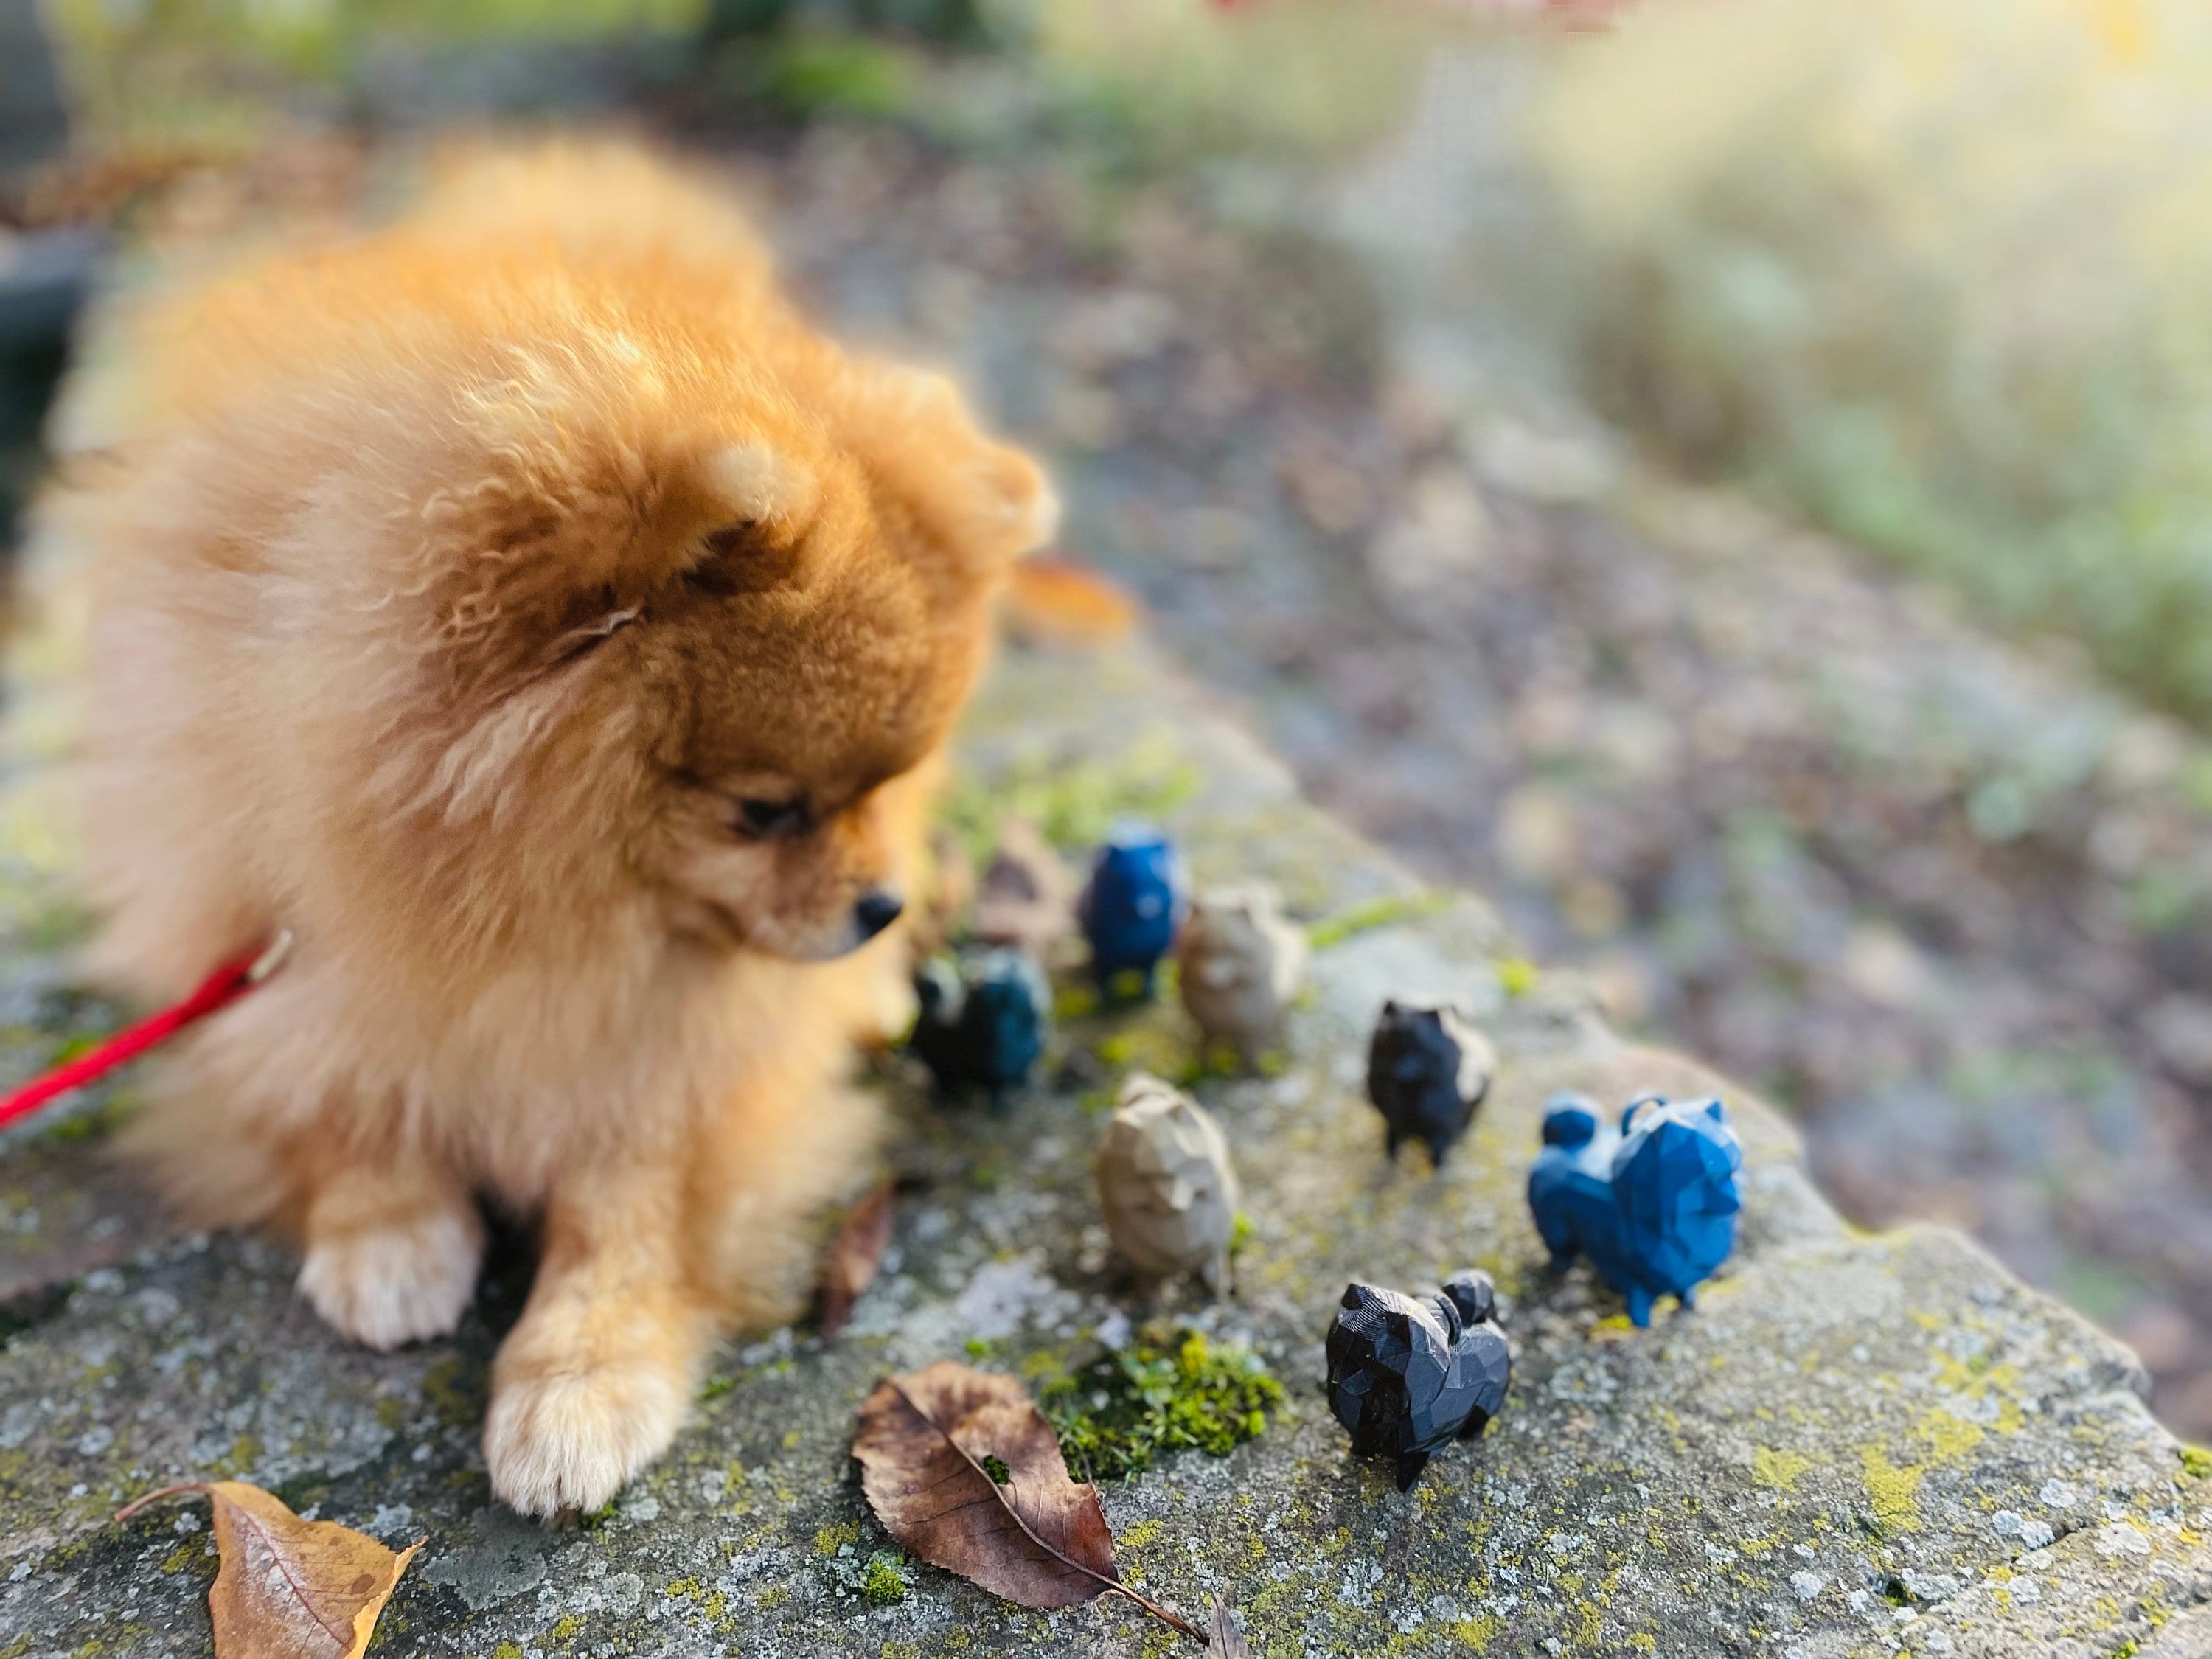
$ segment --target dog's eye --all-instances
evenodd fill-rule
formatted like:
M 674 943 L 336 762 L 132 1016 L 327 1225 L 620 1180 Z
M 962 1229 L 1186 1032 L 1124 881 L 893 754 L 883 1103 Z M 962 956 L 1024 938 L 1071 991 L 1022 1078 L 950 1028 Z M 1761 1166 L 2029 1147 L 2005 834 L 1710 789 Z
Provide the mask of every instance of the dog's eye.
M 749 798 L 738 800 L 735 828 L 740 835 L 755 839 L 764 839 L 793 833 L 805 827 L 805 808 L 801 800 L 781 801 L 758 798 Z

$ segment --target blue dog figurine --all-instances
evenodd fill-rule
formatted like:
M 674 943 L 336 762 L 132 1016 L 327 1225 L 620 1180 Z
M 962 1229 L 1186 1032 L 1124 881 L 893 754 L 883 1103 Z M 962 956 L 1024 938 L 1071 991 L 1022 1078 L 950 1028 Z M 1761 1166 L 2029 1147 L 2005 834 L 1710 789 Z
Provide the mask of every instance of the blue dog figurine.
M 1188 908 L 1188 880 L 1181 853 L 1158 828 L 1133 820 L 1115 824 L 1097 855 L 1079 904 L 1079 919 L 1091 951 L 1093 973 L 1103 995 L 1110 994 L 1121 975 L 1141 974 L 1143 998 L 1152 996 L 1158 962 L 1171 947 Z
M 1579 1096 L 1561 1095 L 1547 1104 L 1542 1128 L 1544 1145 L 1529 1172 L 1528 1199 L 1535 1223 L 1552 1254 L 1553 1268 L 1564 1268 L 1578 1250 L 1588 1255 L 1604 1279 L 1626 1297 L 1630 1318 L 1639 1328 L 1648 1327 L 1655 1297 L 1674 1294 L 1686 1308 L 1694 1305 L 1695 1290 L 1730 1255 L 1741 1200 L 1736 1178 L 1743 1163 L 1741 1146 L 1717 1098 L 1675 1103 L 1651 1095 L 1630 1102 L 1616 1130 L 1601 1127 L 1595 1106 Z

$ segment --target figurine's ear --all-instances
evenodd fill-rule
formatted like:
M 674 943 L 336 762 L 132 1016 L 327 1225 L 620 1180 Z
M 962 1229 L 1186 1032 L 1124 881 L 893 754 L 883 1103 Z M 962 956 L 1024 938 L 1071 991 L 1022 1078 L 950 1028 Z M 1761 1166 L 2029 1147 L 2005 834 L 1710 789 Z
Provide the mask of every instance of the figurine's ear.
M 1718 1122 L 1727 1122 L 1723 1103 L 1717 1097 L 1708 1101 L 1705 1109 L 1705 1115 L 1711 1120 Z

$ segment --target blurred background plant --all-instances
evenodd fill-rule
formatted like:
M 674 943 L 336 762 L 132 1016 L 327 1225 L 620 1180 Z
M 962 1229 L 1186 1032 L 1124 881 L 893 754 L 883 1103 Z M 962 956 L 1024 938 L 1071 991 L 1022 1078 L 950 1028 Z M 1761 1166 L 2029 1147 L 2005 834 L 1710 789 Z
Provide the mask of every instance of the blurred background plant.
M 1841 7 L 1810 0 L 1752 6 L 1649 6 L 1590 49 L 1563 55 L 1535 106 L 1536 150 L 1583 238 L 1577 307 L 1590 387 L 1607 410 L 1699 474 L 1741 480 L 1856 541 L 1954 584 L 1994 620 L 2074 635 L 2118 681 L 2200 722 L 2212 717 L 2212 11 L 2193 0 L 1881 0 Z
M 1050 462 L 1069 507 L 1069 550 L 1120 580 L 1184 664 L 1234 698 L 1314 794 L 1438 882 L 1481 885 L 1545 961 L 1581 969 L 1620 1022 L 1705 1054 L 1796 1113 L 1822 1182 L 1858 1220 L 1948 1219 L 2137 1345 L 2177 1426 L 2212 1437 L 2212 10 L 2172 0 L 46 0 L 77 127 L 70 155 L 0 185 L 0 285 L 15 233 L 74 223 L 176 262 L 265 221 L 342 220 L 401 191 L 428 134 L 611 120 L 707 155 L 758 208 L 802 296 L 844 332 L 950 365 Z M 975 845 L 1010 805 L 1073 839 L 1098 807 L 1040 760 L 1030 802 L 953 800 L 950 822 Z M 1116 782 L 1170 796 L 1170 776 Z

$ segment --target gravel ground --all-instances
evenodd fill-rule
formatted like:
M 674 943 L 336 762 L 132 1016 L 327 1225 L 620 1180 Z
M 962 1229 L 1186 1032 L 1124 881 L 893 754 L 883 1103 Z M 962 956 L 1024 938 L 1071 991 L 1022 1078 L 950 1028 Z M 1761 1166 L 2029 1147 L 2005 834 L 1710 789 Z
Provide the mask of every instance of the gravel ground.
M 1540 953 L 1588 970 L 1621 1019 L 1706 1055 L 1795 1108 L 1825 1186 L 1863 1223 L 1929 1216 L 1967 1227 L 2024 1277 L 2064 1295 L 2136 1346 L 2157 1381 L 2159 1410 L 2184 1433 L 2212 1437 L 2212 954 L 2196 895 L 2212 886 L 2211 774 L 2193 736 L 2125 705 L 2058 650 L 1992 638 L 1936 594 L 1729 501 L 1650 478 L 1578 416 L 1468 408 L 1431 361 L 1437 321 L 1389 303 L 1389 216 L 1346 238 L 1340 202 L 1275 188 L 1262 216 L 1222 205 L 1270 181 L 1106 190 L 1059 156 L 950 156 L 893 134 L 826 128 L 797 143 L 736 147 L 796 280 L 840 326 L 953 363 L 1018 431 L 1051 453 L 1071 506 L 1067 545 L 1142 594 L 1158 631 L 1194 669 L 1230 691 L 1318 799 L 1431 874 L 1489 890 Z

